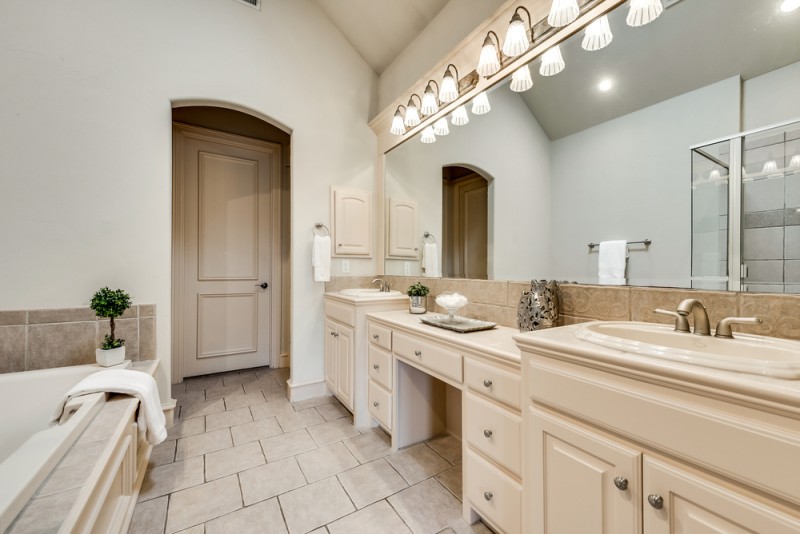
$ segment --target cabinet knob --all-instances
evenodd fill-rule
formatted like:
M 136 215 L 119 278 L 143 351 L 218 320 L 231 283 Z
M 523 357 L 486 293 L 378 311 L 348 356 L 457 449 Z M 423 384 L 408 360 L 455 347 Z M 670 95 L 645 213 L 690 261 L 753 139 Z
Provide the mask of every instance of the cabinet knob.
M 374 401 L 373 404 L 374 407 L 377 407 L 381 404 L 377 401 Z
M 420 357 L 422 356 L 422 354 L 420 350 L 415 350 L 414 353 L 415 356 Z
M 373 334 L 373 339 L 377 340 L 379 339 L 379 335 L 377 334 Z
M 373 364 L 373 369 L 378 370 L 379 370 L 379 364 Z
M 330 334 L 331 336 L 335 336 L 336 333 L 333 331 L 331 331 Z
M 483 431 L 484 436 L 487 438 L 491 438 L 492 434 L 493 436 L 493 431 L 489 429 L 487 429 Z
M 485 379 L 483 382 L 484 387 L 489 388 L 492 386 L 492 380 L 488 379 Z
M 613 478 L 613 481 L 615 485 L 618 489 L 623 491 L 627 490 L 628 486 L 628 480 L 624 477 L 618 477 L 620 476 Z
M 484 497 L 486 501 L 491 501 L 493 497 L 493 493 L 489 491 L 488 491 L 484 493 Z
M 658 509 L 663 509 L 663 497 L 657 494 L 652 494 L 647 497 L 648 502 L 653 508 Z

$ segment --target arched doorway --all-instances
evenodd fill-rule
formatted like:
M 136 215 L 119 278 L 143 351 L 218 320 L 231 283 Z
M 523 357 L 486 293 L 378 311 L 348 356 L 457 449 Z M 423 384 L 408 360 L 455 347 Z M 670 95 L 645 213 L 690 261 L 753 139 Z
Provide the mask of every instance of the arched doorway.
M 466 167 L 453 165 L 442 167 L 443 259 L 443 276 L 449 278 L 488 279 L 488 180 L 475 170 Z

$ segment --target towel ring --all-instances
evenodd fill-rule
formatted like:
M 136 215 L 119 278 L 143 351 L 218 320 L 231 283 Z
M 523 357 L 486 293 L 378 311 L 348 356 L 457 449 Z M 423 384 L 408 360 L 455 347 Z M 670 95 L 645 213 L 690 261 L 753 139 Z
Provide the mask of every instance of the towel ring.
M 423 241 L 426 239 L 430 238 L 432 243 L 436 243 L 436 238 L 430 232 L 426 231 L 423 234 Z
M 320 222 L 316 222 L 314 225 L 314 229 L 311 231 L 315 234 L 313 235 L 324 236 L 330 236 L 330 231 L 327 226 Z M 324 229 L 325 233 L 318 233 L 318 231 L 322 231 Z

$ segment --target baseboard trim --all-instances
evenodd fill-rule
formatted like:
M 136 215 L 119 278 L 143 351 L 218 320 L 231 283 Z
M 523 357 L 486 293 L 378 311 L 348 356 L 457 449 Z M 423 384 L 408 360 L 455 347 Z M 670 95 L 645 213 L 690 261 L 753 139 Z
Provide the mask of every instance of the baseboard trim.
M 290 380 L 287 381 L 289 397 L 290 402 L 297 402 L 311 398 L 329 395 L 324 379 L 302 383 L 294 383 Z

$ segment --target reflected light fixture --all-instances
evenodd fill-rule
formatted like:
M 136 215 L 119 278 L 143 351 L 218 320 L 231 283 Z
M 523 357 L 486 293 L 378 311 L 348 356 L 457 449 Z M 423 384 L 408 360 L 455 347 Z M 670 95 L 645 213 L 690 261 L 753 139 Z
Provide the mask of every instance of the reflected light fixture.
M 565 67 L 565 63 L 561 54 L 559 45 L 556 45 L 546 51 L 542 56 L 541 63 L 539 71 L 542 76 L 552 76 L 561 72 Z
M 438 92 L 439 88 L 438 84 L 433 80 L 429 80 L 422 97 L 420 110 L 422 114 L 428 116 L 437 113 L 439 109 L 436 94 Z M 437 90 L 435 93 L 431 85 L 435 83 Z
M 579 13 L 578 3 L 577 0 L 553 0 L 547 20 L 548 24 L 553 27 L 562 27 L 574 21 L 577 17 Z
M 610 91 L 613 87 L 613 82 L 614 81 L 609 78 L 603 78 L 598 84 L 598 89 L 602 92 L 606 92 Z
M 626 18 L 626 22 L 629 26 L 638 27 L 650 23 L 661 15 L 663 11 L 663 5 L 661 0 L 631 0 L 629 13 Z
M 458 86 L 458 79 L 459 77 L 457 68 L 453 64 L 449 64 L 446 69 L 445 73 L 442 80 L 439 92 L 439 100 L 443 103 L 448 103 L 457 99 L 459 95 Z M 455 70 L 455 76 L 452 74 Z M 453 71 L 450 71 L 452 66 Z
M 800 0 L 784 0 L 780 6 L 780 11 L 784 13 L 789 13 L 796 10 L 800 7 Z
M 458 126 L 466 125 L 469 121 L 469 117 L 465 105 L 461 105 L 455 109 L 452 115 L 451 120 L 452 124 Z
M 581 47 L 587 51 L 597 51 L 609 45 L 612 41 L 613 37 L 607 15 L 603 16 L 595 20 L 588 25 L 585 31 Z
M 433 125 L 433 131 L 435 135 L 440 136 L 445 136 L 449 134 L 449 126 L 446 118 L 442 117 L 436 121 Z
M 717 169 L 713 169 L 709 174 L 708 179 L 710 181 L 715 181 L 720 180 L 721 176 L 721 172 Z
M 416 126 L 420 124 L 420 118 L 417 106 L 413 99 L 414 99 L 415 95 L 419 101 L 419 96 L 415 94 L 412 94 L 409 99 L 408 103 L 406 107 L 406 111 L 404 121 L 405 126 L 410 127 Z
M 518 92 L 523 92 L 528 90 L 533 87 L 533 82 L 528 63 L 515 71 L 512 75 L 510 86 L 511 91 Z
M 421 142 L 427 144 L 433 143 L 437 140 L 432 126 L 427 126 L 422 132 L 421 138 Z
M 395 135 L 401 135 L 405 133 L 405 127 L 403 118 L 403 114 L 401 113 L 400 108 L 405 108 L 403 105 L 399 105 L 393 117 L 390 132 Z
M 480 76 L 488 77 L 498 72 L 501 67 L 498 51 L 499 40 L 495 32 L 490 30 L 487 34 L 482 47 L 478 65 L 476 70 Z M 494 41 L 490 38 L 494 34 Z
M 788 166 L 790 168 L 800 168 L 800 154 L 797 154 L 792 157 Z
M 764 163 L 762 170 L 763 173 L 772 172 L 776 171 L 778 167 L 777 166 L 777 162 L 774 160 L 769 160 Z
M 482 91 L 475 96 L 472 102 L 472 112 L 476 115 L 480 115 L 488 113 L 491 109 L 488 97 L 485 91 Z
M 530 13 L 524 6 L 518 6 L 515 10 L 508 27 L 502 50 L 505 55 L 509 57 L 514 57 L 526 52 L 530 44 L 528 37 L 529 29 L 532 36 L 532 21 Z M 522 18 L 519 14 L 520 9 L 525 11 L 529 20 L 527 28 Z

